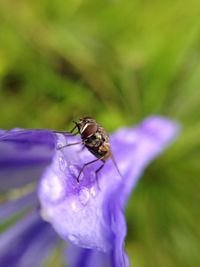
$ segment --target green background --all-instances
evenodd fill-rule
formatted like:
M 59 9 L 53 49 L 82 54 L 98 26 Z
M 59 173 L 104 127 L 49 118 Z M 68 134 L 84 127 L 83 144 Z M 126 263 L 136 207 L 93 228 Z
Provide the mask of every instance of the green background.
M 128 231 L 126 246 L 133 267 L 193 267 L 200 266 L 200 181 L 200 32 L 200 2 L 196 0 L 169 1 L 121 0 L 78 0 L 70 1 L 58 0 L 38 1 L 28 0 L 14 1 L 0 1 L 0 127 L 8 129 L 13 127 L 34 128 L 48 128 L 66 130 L 71 128 L 71 120 L 86 115 L 92 115 L 110 132 L 118 127 L 135 124 L 151 114 L 165 115 L 182 123 L 182 132 L 180 138 L 160 157 L 149 166 L 130 199 L 126 213 L 128 222 Z M 59 266 L 59 249 L 52 256 L 47 266 Z

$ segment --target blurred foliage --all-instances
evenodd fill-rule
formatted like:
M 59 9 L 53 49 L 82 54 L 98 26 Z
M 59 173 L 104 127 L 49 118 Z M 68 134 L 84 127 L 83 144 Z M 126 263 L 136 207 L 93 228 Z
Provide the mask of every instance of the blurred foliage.
M 171 267 L 176 266 L 187 267 L 200 266 L 200 214 L 199 210 L 200 194 L 200 88 L 200 2 L 193 0 L 158 1 L 132 0 L 83 0 L 66 1 L 62 0 L 24 1 L 7 0 L 0 2 L 0 111 L 0 128 L 20 127 L 38 128 L 70 129 L 70 120 L 85 115 L 92 115 L 110 131 L 124 125 L 131 125 L 152 114 L 161 114 L 177 120 L 182 124 L 182 133 L 177 142 L 149 167 L 140 181 L 129 203 L 127 210 L 128 225 L 127 248 L 132 267 Z

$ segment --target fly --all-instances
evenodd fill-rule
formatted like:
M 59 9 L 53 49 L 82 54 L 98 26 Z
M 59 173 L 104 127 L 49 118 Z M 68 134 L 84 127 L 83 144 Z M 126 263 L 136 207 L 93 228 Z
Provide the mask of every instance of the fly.
M 80 134 L 81 138 L 81 141 L 74 143 L 68 144 L 58 148 L 59 150 L 69 146 L 80 144 L 82 144 L 97 158 L 84 164 L 81 169 L 78 176 L 77 177 L 77 181 L 79 184 L 79 179 L 81 174 L 86 167 L 87 166 L 98 161 L 102 161 L 102 165 L 95 171 L 96 177 L 96 179 L 99 172 L 104 166 L 106 161 L 111 157 L 112 161 L 116 168 L 120 176 L 122 177 L 112 153 L 108 135 L 104 128 L 97 123 L 93 118 L 89 117 L 83 117 L 85 118 L 80 118 L 78 122 L 74 121 L 75 125 L 71 132 L 72 135 Z

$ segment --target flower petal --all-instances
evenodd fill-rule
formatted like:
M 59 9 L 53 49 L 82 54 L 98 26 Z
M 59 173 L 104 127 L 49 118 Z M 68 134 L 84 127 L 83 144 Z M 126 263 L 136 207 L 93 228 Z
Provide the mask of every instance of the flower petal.
M 114 155 L 119 168 L 123 174 L 125 180 L 118 184 L 118 190 L 116 190 L 118 197 L 125 204 L 127 199 L 133 188 L 142 174 L 146 166 L 156 157 L 175 139 L 179 132 L 179 125 L 175 122 L 168 119 L 156 116 L 149 117 L 140 124 L 134 128 L 126 128 L 118 130 L 115 134 L 111 136 L 111 142 L 113 150 Z
M 56 152 L 51 166 L 47 169 L 42 178 L 38 189 L 42 210 L 42 216 L 53 225 L 56 230 L 65 240 L 69 240 L 82 247 L 89 248 L 96 248 L 103 251 L 106 251 L 110 249 L 110 244 L 106 237 L 105 229 L 107 227 L 103 218 L 103 211 L 102 206 L 105 200 L 103 190 L 99 191 L 96 181 L 95 173 L 98 163 L 87 167 L 83 173 L 80 180 L 80 185 L 77 181 L 77 177 L 80 170 L 84 163 L 89 161 L 95 158 L 86 150 L 80 152 L 80 146 L 71 146 Z M 58 143 L 65 145 L 66 141 L 65 137 L 62 135 L 58 135 Z M 67 142 L 72 143 L 77 142 L 77 138 L 68 137 Z
M 179 127 L 178 124 L 167 119 L 155 116 L 147 119 L 141 124 L 135 128 L 123 129 L 118 131 L 113 137 L 111 141 L 114 144 L 118 143 L 118 146 L 113 146 L 113 153 L 115 154 L 116 160 L 119 164 L 119 167 L 123 174 L 125 180 L 118 184 L 118 188 L 112 192 L 107 200 L 107 217 L 108 222 L 111 226 L 111 233 L 110 237 L 113 242 L 112 259 L 112 265 L 118 267 L 129 266 L 128 258 L 124 251 L 124 239 L 126 235 L 126 224 L 123 212 L 124 207 L 129 196 L 133 188 L 142 174 L 145 168 L 149 163 L 152 160 L 161 153 L 164 149 L 177 135 L 179 131 Z M 123 154 L 121 152 L 123 146 Z M 130 154 L 132 155 L 130 161 Z
M 86 149 L 81 152 L 81 146 L 70 146 L 60 150 L 55 155 L 52 164 L 45 172 L 41 180 L 38 191 L 42 208 L 42 212 L 43 218 L 50 222 L 62 238 L 69 241 L 83 248 L 88 248 L 97 250 L 111 255 L 113 266 L 120 267 L 129 265 L 127 257 L 124 251 L 124 240 L 126 233 L 126 225 L 123 213 L 123 209 L 128 197 L 139 178 L 150 161 L 160 154 L 163 150 L 172 140 L 176 136 L 178 128 L 177 124 L 164 118 L 158 117 L 151 117 L 135 128 L 125 128 L 120 130 L 111 136 L 111 141 L 113 153 L 122 176 L 121 177 L 111 159 L 107 161 L 104 167 L 98 175 L 98 184 L 95 172 L 99 167 L 102 162 L 97 162 L 89 165 L 85 168 L 80 178 L 80 183 L 77 182 L 77 177 L 85 162 L 86 163 L 96 158 Z M 61 134 L 57 136 L 57 143 L 63 145 L 74 143 L 80 138 L 70 137 L 66 137 Z
M 1 250 L 0 259 L 0 266 L 8 267 L 12 266 L 21 267 L 25 266 L 34 267 L 39 266 L 44 259 L 45 255 L 50 252 L 54 245 L 56 240 L 56 236 L 54 232 L 51 227 L 41 220 L 37 213 L 32 213 L 26 217 L 22 220 L 18 222 L 4 233 L 0 235 L 0 252 Z
M 70 243 L 69 243 L 66 250 L 65 251 L 65 257 L 67 264 L 67 266 L 72 267 L 94 267 L 92 266 L 99 267 L 111 267 L 111 254 L 109 253 L 105 253 L 90 249 L 85 249 L 74 245 Z
M 36 192 L 32 192 L 30 193 L 29 193 L 20 198 L 13 200 L 11 200 L 0 205 L 0 223 L 2 223 L 9 218 L 9 217 L 14 215 L 20 211 L 21 211 L 28 208 L 35 207 L 38 203 Z
M 0 178 L 1 186 L 0 191 L 3 192 L 11 188 L 22 186 L 33 181 L 38 179 L 41 175 L 45 168 L 51 161 L 54 153 L 55 145 L 55 135 L 52 131 L 44 130 L 25 130 L 16 129 L 9 131 L 1 131 L 0 138 Z

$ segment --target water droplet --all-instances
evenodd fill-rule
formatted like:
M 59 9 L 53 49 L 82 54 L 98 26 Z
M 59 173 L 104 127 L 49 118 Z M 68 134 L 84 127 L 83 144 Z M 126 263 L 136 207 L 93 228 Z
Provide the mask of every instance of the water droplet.
M 56 146 L 57 150 L 58 149 L 62 148 L 65 144 L 64 140 L 58 140 Z M 60 151 L 62 151 L 61 149 Z
M 76 212 L 78 211 L 78 208 L 76 203 L 74 202 L 72 202 L 71 205 L 73 211 Z
M 71 234 L 69 235 L 68 236 L 69 240 L 75 244 L 78 244 L 78 240 L 77 236 L 76 236 L 72 234 Z
M 64 171 L 65 171 L 67 164 L 67 163 L 63 156 L 60 156 L 59 159 L 59 165 L 61 170 Z
M 90 194 L 94 197 L 96 197 L 96 191 L 94 187 L 91 187 L 90 190 Z
M 90 173 L 90 178 L 91 182 L 95 181 L 97 177 L 95 171 L 94 171 Z
M 74 165 L 69 165 L 69 172 L 73 175 L 71 176 L 78 177 L 79 173 L 79 172 L 76 166 Z
M 88 203 L 90 196 L 89 190 L 86 188 L 82 188 L 79 193 L 79 199 L 82 205 L 86 205 Z

